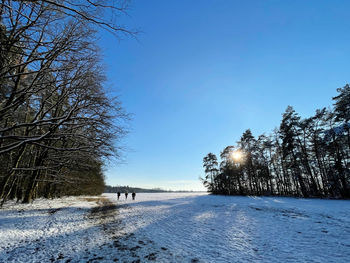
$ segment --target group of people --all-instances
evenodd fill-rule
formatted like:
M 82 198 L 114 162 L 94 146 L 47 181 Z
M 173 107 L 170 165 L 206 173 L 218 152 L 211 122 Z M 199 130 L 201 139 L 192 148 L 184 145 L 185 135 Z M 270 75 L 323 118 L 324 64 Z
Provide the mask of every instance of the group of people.
M 136 194 L 134 191 L 132 194 L 132 200 L 135 200 Z M 117 192 L 117 195 L 118 201 L 121 195 L 121 193 L 119 192 Z M 125 198 L 127 201 L 128 193 L 128 192 L 125 192 Z

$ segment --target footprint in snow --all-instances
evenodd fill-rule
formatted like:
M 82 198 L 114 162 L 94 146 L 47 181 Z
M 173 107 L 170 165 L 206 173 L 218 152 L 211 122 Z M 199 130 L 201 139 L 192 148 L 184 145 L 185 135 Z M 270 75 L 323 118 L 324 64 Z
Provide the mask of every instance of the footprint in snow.
M 144 258 L 148 259 L 149 260 L 156 260 L 156 253 L 150 253 L 150 254 L 145 256 Z

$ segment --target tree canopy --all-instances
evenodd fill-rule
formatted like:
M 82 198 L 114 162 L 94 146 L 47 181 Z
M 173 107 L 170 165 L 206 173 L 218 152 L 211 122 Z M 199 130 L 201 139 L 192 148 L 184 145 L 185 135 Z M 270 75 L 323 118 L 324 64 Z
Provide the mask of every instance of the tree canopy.
M 2 0 L 0 4 L 0 195 L 1 204 L 9 198 L 30 202 L 33 198 L 41 196 L 50 197 L 68 194 L 99 194 L 104 190 L 103 164 L 107 157 L 119 157 L 120 149 L 117 142 L 126 133 L 125 122 L 128 118 L 118 98 L 111 98 L 106 92 L 104 87 L 106 78 L 96 40 L 97 29 L 101 28 L 109 31 L 116 35 L 133 33 L 115 22 L 116 17 L 124 13 L 127 6 L 124 1 L 101 0 L 80 0 L 76 1 L 56 0 L 29 1 Z
M 204 157 L 203 162 L 205 169 L 205 176 L 202 180 L 208 191 L 215 194 L 240 195 L 268 195 L 341 198 L 350 198 L 350 86 L 346 84 L 343 88 L 337 89 L 338 95 L 333 98 L 334 107 L 327 109 L 317 109 L 315 115 L 304 119 L 289 105 L 283 114 L 280 126 L 269 135 L 264 134 L 255 138 L 249 128 L 245 131 L 236 146 L 228 146 L 220 153 L 221 163 L 217 163 L 217 157 L 211 153 Z M 235 158 L 235 152 L 239 152 L 240 158 Z

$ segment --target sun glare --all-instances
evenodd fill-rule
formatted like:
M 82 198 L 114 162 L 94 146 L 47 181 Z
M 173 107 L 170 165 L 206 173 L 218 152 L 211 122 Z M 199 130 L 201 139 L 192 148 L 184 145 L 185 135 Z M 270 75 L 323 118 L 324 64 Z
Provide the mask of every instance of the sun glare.
M 238 162 L 242 160 L 243 155 L 241 151 L 233 151 L 231 155 L 233 160 Z

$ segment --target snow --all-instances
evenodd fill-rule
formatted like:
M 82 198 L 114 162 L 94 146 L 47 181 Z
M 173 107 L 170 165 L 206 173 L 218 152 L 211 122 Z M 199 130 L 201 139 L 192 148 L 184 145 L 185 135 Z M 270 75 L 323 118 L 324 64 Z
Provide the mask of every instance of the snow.
M 138 236 L 143 236 L 169 249 L 175 257 L 175 262 L 189 262 L 193 259 L 197 259 L 201 262 L 279 262 L 283 261 L 294 262 L 347 262 L 350 257 L 350 201 L 333 200 L 257 197 L 234 197 L 199 195 L 159 194 L 139 194 L 135 203 L 124 205 L 120 201 L 120 213 L 125 223 L 124 228 Z M 173 258 L 169 257 L 164 262 L 168 262 Z M 115 200 L 114 196 L 109 196 L 111 200 Z
M 23 205 L 10 203 L 0 210 L 0 262 L 96 262 L 263 262 L 349 262 L 350 254 L 350 200 L 333 200 L 259 197 L 233 197 L 208 195 L 204 193 L 138 193 L 135 202 L 122 196 L 118 202 L 115 194 L 103 194 L 105 198 L 91 197 L 73 197 L 51 200 L 36 200 L 32 205 Z
M 66 262 L 67 259 L 72 259 L 72 262 L 86 262 L 86 259 L 93 257 L 92 251 L 98 246 L 103 244 L 105 237 L 101 231 L 100 218 L 91 213 L 92 209 L 98 206 L 100 198 L 96 197 L 69 197 L 65 198 L 52 200 L 36 200 L 33 204 L 29 205 L 7 203 L 4 208 L 0 210 L 0 262 Z

